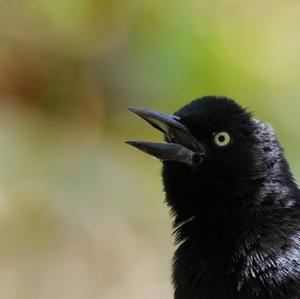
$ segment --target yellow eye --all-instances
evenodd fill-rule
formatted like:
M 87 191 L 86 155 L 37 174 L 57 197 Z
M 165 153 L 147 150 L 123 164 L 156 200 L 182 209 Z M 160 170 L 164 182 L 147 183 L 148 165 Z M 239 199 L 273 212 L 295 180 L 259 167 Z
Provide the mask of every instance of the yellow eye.
M 224 147 L 228 146 L 231 142 L 231 137 L 229 133 L 224 131 L 216 133 L 215 133 L 213 137 L 214 142 L 216 146 L 220 147 Z

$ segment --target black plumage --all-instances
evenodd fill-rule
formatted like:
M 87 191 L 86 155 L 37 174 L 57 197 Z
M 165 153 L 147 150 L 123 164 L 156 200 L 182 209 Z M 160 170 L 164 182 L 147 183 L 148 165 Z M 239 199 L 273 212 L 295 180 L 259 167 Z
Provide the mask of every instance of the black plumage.
M 226 98 L 210 96 L 195 100 L 172 115 L 167 115 L 141 108 L 129 108 L 165 134 L 166 144 L 137 141 L 128 143 L 160 159 L 163 163 L 162 174 L 167 203 L 172 211 L 174 230 L 177 246 L 173 261 L 174 299 L 232 299 L 236 298 L 287 299 L 300 299 L 300 193 L 292 175 L 282 149 L 271 126 L 260 121 L 232 100 Z

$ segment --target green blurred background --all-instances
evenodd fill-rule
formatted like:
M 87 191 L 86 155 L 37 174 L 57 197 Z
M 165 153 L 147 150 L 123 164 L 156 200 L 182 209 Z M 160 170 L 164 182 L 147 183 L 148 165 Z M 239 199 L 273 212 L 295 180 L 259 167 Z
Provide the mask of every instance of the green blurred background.
M 170 113 L 194 98 L 210 94 L 230 96 L 256 113 L 258 117 L 273 124 L 283 144 L 295 175 L 300 180 L 300 161 L 298 151 L 300 147 L 299 125 L 300 91 L 300 2 L 295 0 L 278 1 L 202 0 L 185 1 L 129 0 L 0 0 L 0 7 L 0 249 L 0 297 L 7 299 L 118 299 L 164 299 L 173 297 L 169 278 L 172 250 L 171 226 L 159 176 L 160 164 L 124 144 L 125 139 L 161 140 L 161 136 L 125 109 L 131 103 Z

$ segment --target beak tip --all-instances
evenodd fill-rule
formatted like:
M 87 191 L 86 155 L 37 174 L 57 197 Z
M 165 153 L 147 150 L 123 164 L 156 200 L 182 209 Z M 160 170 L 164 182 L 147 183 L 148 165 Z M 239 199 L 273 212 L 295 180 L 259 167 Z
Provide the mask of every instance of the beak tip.
M 127 110 L 131 110 L 129 111 L 136 113 L 137 115 L 139 111 L 140 113 L 141 109 L 141 108 L 137 106 L 131 105 L 130 104 L 127 108 L 129 109 Z
M 136 148 L 137 148 L 137 143 L 139 142 L 133 141 L 125 141 L 125 143 Z

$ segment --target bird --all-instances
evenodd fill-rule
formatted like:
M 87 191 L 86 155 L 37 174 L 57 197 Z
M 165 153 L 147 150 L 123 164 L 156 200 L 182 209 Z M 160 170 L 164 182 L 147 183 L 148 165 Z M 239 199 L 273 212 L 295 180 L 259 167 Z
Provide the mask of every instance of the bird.
M 163 133 L 164 142 L 128 141 L 128 144 L 154 157 L 162 162 L 162 179 L 165 195 L 165 200 L 171 211 L 174 239 L 176 245 L 172 263 L 172 280 L 175 299 L 300 299 L 300 192 L 284 153 L 272 126 L 256 118 L 253 113 L 230 98 L 218 96 L 207 96 L 193 100 L 173 114 L 167 114 L 140 107 L 130 106 L 130 110 Z

